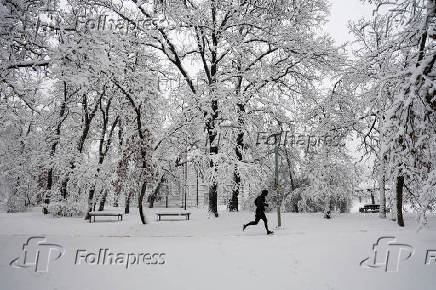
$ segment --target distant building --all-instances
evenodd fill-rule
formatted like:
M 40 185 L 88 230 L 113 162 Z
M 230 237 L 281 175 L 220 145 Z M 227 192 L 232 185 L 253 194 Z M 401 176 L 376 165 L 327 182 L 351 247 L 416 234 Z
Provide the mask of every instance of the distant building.
M 188 164 L 186 179 L 183 165 L 179 167 L 173 172 L 172 172 L 161 186 L 154 202 L 154 207 L 164 207 L 173 208 L 177 207 L 182 208 L 185 206 L 185 189 L 186 191 L 186 207 L 207 207 L 209 203 L 209 185 L 196 170 L 192 165 Z M 219 188 L 218 201 L 218 206 L 220 207 L 227 206 L 229 200 L 231 196 L 232 190 L 230 186 L 227 188 Z M 241 205 L 246 193 L 243 186 L 241 185 L 239 203 Z M 153 186 L 150 186 L 147 193 L 150 194 Z

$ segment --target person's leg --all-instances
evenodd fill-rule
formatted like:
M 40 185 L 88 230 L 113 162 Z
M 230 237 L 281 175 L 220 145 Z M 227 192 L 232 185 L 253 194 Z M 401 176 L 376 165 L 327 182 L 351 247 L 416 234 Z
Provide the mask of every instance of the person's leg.
M 270 232 L 268 228 L 267 218 L 266 217 L 265 213 L 261 213 L 263 214 L 259 217 L 263 220 L 265 227 L 265 229 L 268 231 L 266 232 Z
M 260 218 L 257 214 L 255 217 L 255 220 L 248 223 L 243 226 L 243 230 L 245 230 L 246 227 L 252 225 L 257 225 L 260 220 Z

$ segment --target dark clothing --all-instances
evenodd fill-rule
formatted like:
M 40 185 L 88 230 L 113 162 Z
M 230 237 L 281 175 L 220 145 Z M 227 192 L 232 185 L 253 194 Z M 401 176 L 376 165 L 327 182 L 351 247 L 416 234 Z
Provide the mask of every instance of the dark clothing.
M 265 201 L 265 196 L 261 195 L 257 197 L 254 202 L 256 206 L 256 215 L 257 213 L 258 212 L 264 212 L 267 205 Z
M 257 197 L 254 202 L 256 206 L 255 216 L 255 220 L 248 223 L 249 224 L 244 225 L 244 229 L 248 226 L 253 225 L 257 225 L 260 220 L 264 220 L 263 221 L 268 234 L 270 232 L 268 228 L 267 219 L 265 213 L 265 207 L 269 205 L 265 202 L 265 196 L 263 195 L 261 195 Z
M 244 226 L 246 227 L 252 225 L 257 225 L 260 220 L 263 220 L 266 230 L 269 231 L 267 223 L 267 219 L 265 213 L 256 210 L 255 220 L 250 222 Z

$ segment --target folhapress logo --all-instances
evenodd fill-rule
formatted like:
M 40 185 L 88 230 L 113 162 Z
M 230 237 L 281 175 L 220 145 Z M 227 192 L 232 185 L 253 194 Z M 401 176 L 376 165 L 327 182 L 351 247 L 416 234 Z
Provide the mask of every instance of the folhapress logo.
M 361 261 L 360 265 L 367 268 L 380 269 L 386 272 L 398 272 L 400 262 L 407 260 L 413 256 L 414 252 L 413 247 L 407 244 L 396 243 L 396 238 L 391 236 L 389 237 L 383 237 L 379 238 L 375 244 L 373 244 L 372 252 L 371 256 Z
M 85 264 L 92 265 L 124 265 L 126 269 L 133 265 L 145 264 L 146 265 L 161 265 L 165 264 L 165 253 L 147 253 L 143 252 L 137 253 L 125 253 L 121 252 L 115 253 L 108 249 L 99 249 L 97 253 L 97 251 L 87 251 L 89 250 L 77 250 L 74 264 L 79 265 Z
M 9 265 L 16 268 L 33 268 L 35 272 L 48 272 L 49 264 L 59 259 L 63 256 L 65 251 L 63 247 L 57 244 L 47 243 L 47 239 L 44 237 L 31 237 L 23 245 L 23 251 L 22 256 L 16 258 L 11 261 Z

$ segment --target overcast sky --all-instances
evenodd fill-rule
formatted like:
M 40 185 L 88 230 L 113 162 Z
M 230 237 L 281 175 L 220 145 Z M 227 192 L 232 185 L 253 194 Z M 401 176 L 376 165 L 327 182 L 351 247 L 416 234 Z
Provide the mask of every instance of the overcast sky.
M 352 39 L 351 35 L 348 32 L 348 21 L 353 20 L 357 20 L 363 17 L 367 17 L 371 16 L 372 10 L 368 3 L 363 3 L 359 0 L 329 0 L 331 4 L 330 15 L 330 21 L 326 27 L 327 31 L 332 35 L 337 42 L 337 44 L 341 44 L 347 41 L 351 41 Z

